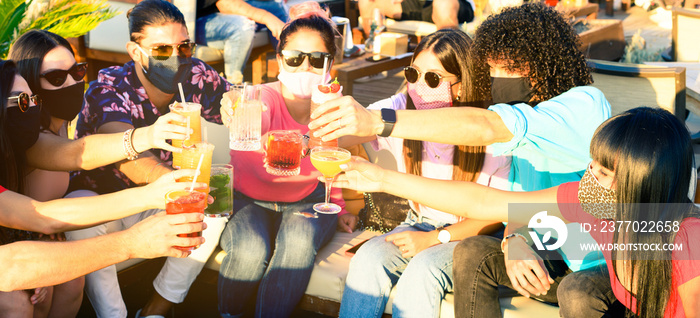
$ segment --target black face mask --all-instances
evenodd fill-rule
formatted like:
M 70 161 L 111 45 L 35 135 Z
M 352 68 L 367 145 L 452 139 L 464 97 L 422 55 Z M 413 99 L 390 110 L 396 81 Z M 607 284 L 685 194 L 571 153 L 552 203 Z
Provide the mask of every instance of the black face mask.
M 520 102 L 527 103 L 530 101 L 532 94 L 532 89 L 530 80 L 525 77 L 514 78 L 496 77 L 491 77 L 491 89 L 493 101 L 495 103 L 505 103 L 514 104 Z
M 39 136 L 40 128 L 41 109 L 37 106 L 33 106 L 28 108 L 24 113 L 17 107 L 7 107 L 6 130 L 5 132 L 11 141 L 12 147 L 16 154 L 23 154 L 31 147 L 35 144 Z
M 39 94 L 42 100 L 42 107 L 48 111 L 51 116 L 68 121 L 73 120 L 78 114 L 82 110 L 85 84 L 81 81 L 72 85 L 54 90 L 40 89 Z
M 190 75 L 192 62 L 191 58 L 184 58 L 177 56 L 172 56 L 165 60 L 158 60 L 151 56 L 148 56 L 149 62 L 148 71 L 142 67 L 145 75 L 154 86 L 166 94 L 173 94 L 177 92 L 177 84 L 185 81 Z

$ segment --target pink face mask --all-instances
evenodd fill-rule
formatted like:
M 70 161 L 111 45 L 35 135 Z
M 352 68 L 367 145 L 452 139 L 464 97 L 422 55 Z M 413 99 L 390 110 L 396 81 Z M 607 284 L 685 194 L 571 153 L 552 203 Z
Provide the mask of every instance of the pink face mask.
M 415 83 L 408 83 L 408 92 L 417 110 L 418 109 L 432 109 L 452 106 L 451 84 L 447 81 L 443 81 L 435 88 L 429 87 L 426 82 L 420 80 Z

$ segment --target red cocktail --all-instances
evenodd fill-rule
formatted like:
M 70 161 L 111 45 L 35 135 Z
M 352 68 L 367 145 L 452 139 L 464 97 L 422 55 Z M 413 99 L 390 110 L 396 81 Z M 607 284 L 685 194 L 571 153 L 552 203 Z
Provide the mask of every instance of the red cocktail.
M 207 194 L 196 191 L 192 192 L 186 191 L 171 191 L 166 194 L 166 213 L 169 214 L 192 213 L 204 213 L 204 211 L 207 206 Z M 178 234 L 179 237 L 201 237 L 201 231 L 196 233 L 182 234 Z M 198 246 L 187 246 L 185 247 L 176 247 L 179 249 L 186 251 L 190 251 L 196 248 Z
M 302 135 L 296 131 L 269 131 L 266 146 L 266 171 L 271 174 L 281 176 L 292 176 L 300 174 L 300 166 L 302 151 Z

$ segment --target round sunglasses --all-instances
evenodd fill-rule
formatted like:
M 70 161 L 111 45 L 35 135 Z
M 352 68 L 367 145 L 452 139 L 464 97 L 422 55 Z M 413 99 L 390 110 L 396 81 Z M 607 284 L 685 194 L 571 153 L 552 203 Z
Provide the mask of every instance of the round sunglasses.
M 67 79 L 68 73 L 76 81 L 80 81 L 85 77 L 87 70 L 87 62 L 77 63 L 67 70 L 52 70 L 39 75 L 44 78 L 52 85 L 58 87 L 64 84 Z
M 286 64 L 291 67 L 297 67 L 301 65 L 306 57 L 308 57 L 310 65 L 315 68 L 320 69 L 324 68 L 324 60 L 328 60 L 329 64 L 333 59 L 330 53 L 320 52 L 316 52 L 306 53 L 296 50 L 282 50 L 281 53 Z
M 158 60 L 165 60 L 171 57 L 174 50 L 177 50 L 177 55 L 182 58 L 191 58 L 196 48 L 196 43 L 190 42 L 183 43 L 172 45 L 162 45 L 154 47 L 148 48 L 150 51 L 149 55 L 153 57 Z M 139 43 L 139 47 L 146 48 L 142 47 Z
M 429 71 L 424 74 L 424 79 L 430 88 L 435 88 L 439 86 L 441 82 L 444 77 L 432 71 Z M 404 67 L 404 76 L 407 81 L 412 84 L 417 82 L 420 78 L 421 72 L 415 68 L 411 66 Z M 452 77 L 452 75 L 446 77 Z
M 22 92 L 17 96 L 13 96 L 8 98 L 8 100 L 16 100 L 16 102 L 21 112 L 26 112 L 31 105 L 30 104 L 30 100 L 34 105 L 39 106 L 41 106 L 42 102 L 39 96 L 35 94 L 30 96 L 28 93 Z

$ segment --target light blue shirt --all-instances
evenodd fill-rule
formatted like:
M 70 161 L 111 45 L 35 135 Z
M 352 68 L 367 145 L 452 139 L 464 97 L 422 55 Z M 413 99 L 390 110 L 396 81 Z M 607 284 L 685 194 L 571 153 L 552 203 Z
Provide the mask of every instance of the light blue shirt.
M 504 104 L 493 105 L 488 109 L 497 113 L 514 136 L 509 142 L 491 144 L 494 155 L 512 154 L 512 161 L 509 179 L 512 191 L 535 191 L 553 187 L 566 182 L 579 181 L 583 175 L 590 160 L 590 142 L 597 127 L 611 116 L 611 108 L 603 93 L 596 88 L 588 86 L 579 86 L 549 100 L 540 103 L 534 107 L 523 103 L 514 105 Z M 559 251 L 570 269 L 574 271 L 582 270 L 603 263 L 602 254 L 593 252 L 583 255 L 573 256 L 575 249 L 569 252 L 562 247 Z M 575 240 L 579 242 L 586 242 L 586 237 Z
M 511 172 L 509 179 L 512 191 L 534 191 L 549 188 L 566 182 L 580 181 L 590 160 L 590 142 L 597 127 L 611 116 L 610 105 L 600 90 L 589 86 L 574 87 L 566 92 L 549 100 L 540 103 L 534 107 L 523 103 L 514 105 L 504 104 L 493 105 L 488 109 L 497 113 L 514 136 L 509 142 L 491 144 L 494 155 L 512 154 Z

